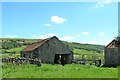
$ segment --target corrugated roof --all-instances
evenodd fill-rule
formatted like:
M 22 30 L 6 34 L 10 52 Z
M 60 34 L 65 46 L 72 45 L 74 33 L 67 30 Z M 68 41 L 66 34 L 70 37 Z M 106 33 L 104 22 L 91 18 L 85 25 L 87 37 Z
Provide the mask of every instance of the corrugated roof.
M 47 38 L 47 39 L 40 40 L 38 42 L 35 42 L 30 45 L 29 45 L 27 47 L 23 49 L 23 52 L 29 52 L 34 50 L 43 44 L 44 43 L 51 39 L 51 38 Z M 54 36 L 55 37 L 55 36 Z M 52 38 L 53 38 L 53 37 Z

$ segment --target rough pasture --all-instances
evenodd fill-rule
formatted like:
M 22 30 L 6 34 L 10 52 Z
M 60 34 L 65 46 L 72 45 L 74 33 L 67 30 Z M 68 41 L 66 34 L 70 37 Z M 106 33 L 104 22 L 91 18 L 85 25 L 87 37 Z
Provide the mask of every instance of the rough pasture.
M 64 66 L 60 65 L 43 64 L 42 65 L 41 67 L 37 67 L 37 65 L 27 64 L 22 64 L 20 65 L 8 63 L 9 64 L 5 63 L 2 66 L 2 77 L 5 78 L 117 78 L 118 76 L 118 69 L 116 68 L 112 68 L 104 67 L 102 68 L 94 66 L 87 65 L 75 64 L 69 64 Z M 26 75 L 23 75 L 24 74 Z

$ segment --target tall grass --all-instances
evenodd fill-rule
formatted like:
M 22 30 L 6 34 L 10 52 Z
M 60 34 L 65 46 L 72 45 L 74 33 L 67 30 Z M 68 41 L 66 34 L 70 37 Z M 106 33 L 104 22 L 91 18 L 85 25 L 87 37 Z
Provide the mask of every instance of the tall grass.
M 2 77 L 5 78 L 117 78 L 118 76 L 118 69 L 116 68 L 102 68 L 94 66 L 85 65 L 75 64 L 69 64 L 64 66 L 60 65 L 43 64 L 41 65 L 43 66 L 39 67 L 35 66 L 37 65 L 25 64 L 20 65 L 14 64 L 10 64 L 10 63 L 8 64 L 4 64 L 2 67 Z

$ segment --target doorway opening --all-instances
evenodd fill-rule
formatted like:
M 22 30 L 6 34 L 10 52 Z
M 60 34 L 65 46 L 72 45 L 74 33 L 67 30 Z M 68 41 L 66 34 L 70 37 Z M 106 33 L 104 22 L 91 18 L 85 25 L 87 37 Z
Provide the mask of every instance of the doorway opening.
M 68 64 L 70 61 L 70 54 L 55 54 L 54 63 L 57 64 Z

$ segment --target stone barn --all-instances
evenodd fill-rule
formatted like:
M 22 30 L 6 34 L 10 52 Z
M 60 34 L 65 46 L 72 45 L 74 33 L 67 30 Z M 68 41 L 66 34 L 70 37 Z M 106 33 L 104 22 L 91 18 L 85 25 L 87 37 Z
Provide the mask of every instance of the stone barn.
M 120 55 L 120 50 L 119 52 L 120 46 L 118 43 L 119 42 L 114 39 L 113 41 L 108 44 L 105 48 L 105 66 L 112 67 L 114 67 L 120 65 L 120 59 L 119 61 Z
M 21 51 L 21 57 L 30 58 L 35 58 L 40 59 L 42 63 L 57 63 L 55 64 L 59 63 L 63 64 L 61 63 L 67 64 L 72 63 L 73 57 L 73 52 L 71 51 L 70 50 L 67 46 L 60 41 L 56 36 L 49 38 L 41 40 L 40 40 L 37 42 L 35 42 L 30 45 L 29 45 Z

